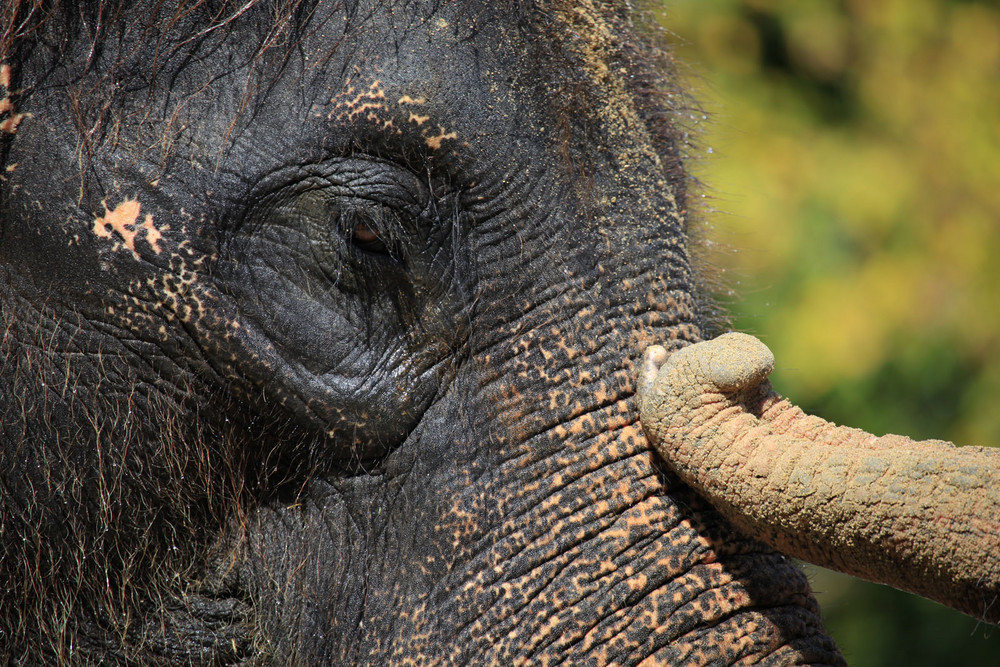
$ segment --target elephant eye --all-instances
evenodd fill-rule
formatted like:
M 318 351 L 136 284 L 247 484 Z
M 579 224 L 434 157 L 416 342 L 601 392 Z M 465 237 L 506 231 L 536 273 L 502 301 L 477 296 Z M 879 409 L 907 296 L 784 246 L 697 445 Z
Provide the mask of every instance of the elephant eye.
M 391 254 L 388 247 L 383 240 L 380 233 L 374 229 L 366 222 L 360 220 L 354 227 L 350 234 L 350 241 L 356 247 L 367 252 L 377 253 L 389 255 Z
M 399 263 L 403 256 L 397 236 L 399 232 L 399 221 L 394 213 L 384 205 L 340 212 L 339 227 L 352 248 L 373 259 L 387 260 Z

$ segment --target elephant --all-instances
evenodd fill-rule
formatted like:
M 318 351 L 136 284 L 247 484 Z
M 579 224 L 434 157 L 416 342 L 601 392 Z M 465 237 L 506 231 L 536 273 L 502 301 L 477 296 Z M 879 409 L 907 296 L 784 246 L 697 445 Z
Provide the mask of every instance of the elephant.
M 748 525 L 680 468 L 673 452 L 646 439 L 636 391 L 664 356 L 714 338 L 727 327 L 695 258 L 701 232 L 691 215 L 685 122 L 693 103 L 679 85 L 664 38 L 640 8 L 611 0 L 81 0 L 14 0 L 3 7 L 0 52 L 0 661 L 9 664 L 691 664 L 844 664 L 825 629 L 807 579 L 770 532 Z M 715 395 L 701 376 L 685 376 L 694 391 Z

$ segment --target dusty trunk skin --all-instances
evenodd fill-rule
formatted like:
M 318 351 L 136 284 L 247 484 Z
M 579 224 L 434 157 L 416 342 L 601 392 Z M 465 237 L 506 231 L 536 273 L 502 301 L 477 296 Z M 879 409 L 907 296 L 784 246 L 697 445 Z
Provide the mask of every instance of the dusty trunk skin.
M 837 426 L 803 412 L 776 394 L 766 380 L 775 365 L 769 349 L 754 337 L 733 333 L 688 347 L 668 357 L 666 350 L 655 346 L 645 353 L 640 395 L 643 428 L 661 454 L 685 482 L 693 486 L 739 528 L 790 555 L 830 568 L 920 594 L 990 623 L 1000 623 L 1000 449 L 962 446 L 935 440 L 918 442 L 895 434 L 877 437 L 857 429 Z
M 841 664 L 803 576 L 785 557 L 744 536 L 672 474 L 662 471 L 638 425 L 634 398 L 637 352 L 655 342 L 675 349 L 702 338 L 704 317 L 686 247 L 684 176 L 674 120 L 681 99 L 665 80 L 667 61 L 633 25 L 626 7 L 599 3 L 400 2 L 100 3 L 7 11 L 5 27 L 22 35 L 5 43 L 0 248 L 0 310 L 4 332 L 0 373 L 0 660 L 19 663 L 204 664 L 733 664 Z

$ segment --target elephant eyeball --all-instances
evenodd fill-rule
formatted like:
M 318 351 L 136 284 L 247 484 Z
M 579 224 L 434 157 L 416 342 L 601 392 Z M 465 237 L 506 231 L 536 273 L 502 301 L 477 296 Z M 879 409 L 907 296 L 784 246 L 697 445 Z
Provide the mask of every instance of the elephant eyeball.
M 386 242 L 381 233 L 375 229 L 372 225 L 364 221 L 357 221 L 351 230 L 350 235 L 350 242 L 357 248 L 368 253 L 383 255 L 394 258 L 398 256 L 396 249 Z
M 359 222 L 354 229 L 352 233 L 352 239 L 355 243 L 362 244 L 369 244 L 377 242 L 380 240 L 380 235 L 367 224 L 363 222 Z

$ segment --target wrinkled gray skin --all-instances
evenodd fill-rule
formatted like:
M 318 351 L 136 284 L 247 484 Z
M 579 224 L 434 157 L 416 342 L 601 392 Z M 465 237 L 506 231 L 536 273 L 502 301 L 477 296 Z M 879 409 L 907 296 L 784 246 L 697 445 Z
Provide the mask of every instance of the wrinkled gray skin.
M 896 435 L 876 437 L 860 430 L 839 426 L 806 414 L 775 393 L 766 379 L 774 367 L 774 356 L 759 340 L 744 334 L 730 333 L 671 354 L 655 345 L 646 351 L 639 392 L 643 429 L 673 470 L 744 532 L 757 536 L 781 551 L 816 564 L 923 595 L 989 623 L 1000 624 L 1000 448 L 960 447 L 939 440 L 918 442 Z
M 626 2 L 342 0 L 138 2 L 4 2 L 0 62 L 0 592 L 0 662 L 18 664 L 776 664 L 842 664 L 803 576 L 788 558 L 746 535 L 663 466 L 640 430 L 634 394 L 640 351 L 655 343 L 675 350 L 709 335 L 711 315 L 691 268 L 682 141 L 686 99 L 671 86 L 671 64 Z

